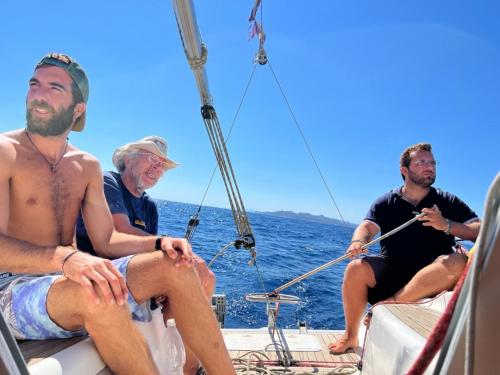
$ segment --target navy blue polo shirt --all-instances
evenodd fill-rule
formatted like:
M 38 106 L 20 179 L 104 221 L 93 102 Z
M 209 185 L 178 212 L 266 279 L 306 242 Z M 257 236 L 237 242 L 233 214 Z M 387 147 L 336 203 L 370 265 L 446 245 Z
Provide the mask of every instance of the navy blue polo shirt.
M 415 217 L 415 213 L 420 213 L 423 208 L 431 208 L 434 204 L 438 207 L 444 217 L 452 221 L 463 223 L 478 220 L 477 215 L 461 200 L 453 194 L 431 187 L 427 196 L 416 206 L 404 199 L 401 194 L 402 186 L 389 192 L 378 198 L 373 204 L 364 218 L 375 223 L 380 227 L 381 236 Z M 454 243 L 454 236 L 446 234 L 442 231 L 429 227 L 423 226 L 421 222 L 417 221 L 398 232 L 381 241 L 381 256 L 385 258 L 390 266 L 401 267 L 410 272 L 415 272 L 433 262 L 439 255 L 451 254 Z
M 140 197 L 136 197 L 130 193 L 124 184 L 119 173 L 111 171 L 107 171 L 103 173 L 104 183 L 104 192 L 109 207 L 112 214 L 117 214 L 119 213 L 127 215 L 132 226 L 136 227 L 155 236 L 158 232 L 158 214 L 156 204 L 150 196 L 145 192 Z M 89 238 L 81 214 L 77 221 L 76 230 L 77 245 L 79 249 L 90 253 L 95 254 L 93 247 Z

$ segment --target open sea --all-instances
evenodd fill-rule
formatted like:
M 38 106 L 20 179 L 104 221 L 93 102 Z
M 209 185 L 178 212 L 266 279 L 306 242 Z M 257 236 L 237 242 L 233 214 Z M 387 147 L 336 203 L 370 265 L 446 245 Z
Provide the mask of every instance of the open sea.
M 246 294 L 267 292 L 331 260 L 343 255 L 350 241 L 354 226 L 349 224 L 343 225 L 327 224 L 297 219 L 284 218 L 260 213 L 249 213 L 249 218 L 256 239 L 257 259 L 257 267 L 247 265 L 250 258 L 248 251 L 231 247 L 214 262 L 212 269 L 217 278 L 216 293 L 224 293 L 226 297 L 227 309 L 225 321 L 225 328 L 258 328 L 267 326 L 267 317 L 265 311 L 265 303 L 252 303 L 245 300 Z M 297 321 L 306 321 L 309 327 L 317 329 L 344 329 L 344 322 L 341 291 L 343 274 L 348 261 L 346 260 L 316 274 L 286 289 L 282 293 L 300 297 L 301 302 L 296 305 L 281 305 L 277 324 L 281 328 L 297 328 Z M 222 247 L 236 239 L 237 233 L 230 209 L 203 207 L 200 214 L 200 222 L 192 241 L 193 250 L 208 263 Z M 196 212 L 197 206 L 183 203 L 157 200 L 159 211 L 159 232 L 173 236 L 184 237 L 189 218 Z M 264 291 L 258 273 L 259 271 L 265 286 Z

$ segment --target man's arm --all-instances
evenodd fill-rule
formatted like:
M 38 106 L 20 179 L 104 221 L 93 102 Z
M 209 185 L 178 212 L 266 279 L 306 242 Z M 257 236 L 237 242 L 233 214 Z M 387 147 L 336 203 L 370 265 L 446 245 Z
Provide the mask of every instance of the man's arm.
M 438 207 L 435 204 L 432 208 L 423 208 L 421 212 L 427 214 L 419 219 L 422 223 L 423 226 L 430 226 L 437 230 L 445 231 L 449 234 L 465 240 L 475 241 L 479 233 L 480 227 L 480 223 L 479 219 L 463 223 L 453 221 L 444 217 Z
M 356 228 L 353 234 L 351 242 L 346 252 L 351 254 L 353 256 L 359 255 L 360 253 L 367 252 L 367 250 L 362 249 L 362 246 L 369 242 L 380 230 L 377 224 L 369 220 L 363 220 L 360 225 Z
M 91 300 L 95 303 L 100 303 L 101 299 L 99 295 L 108 303 L 124 304 L 128 291 L 122 276 L 115 270 L 110 261 L 77 251 L 72 246 L 41 246 L 7 236 L 5 233 L 0 233 L 0 271 L 27 274 L 44 274 L 60 272 L 65 276 L 81 285 Z M 5 197 L 0 194 L 0 200 Z
M 75 249 L 69 246 L 39 246 L 35 244 L 13 238 L 2 232 L 0 235 L 0 271 L 4 272 L 34 274 L 40 274 L 58 272 L 62 272 L 62 265 L 64 257 L 70 254 Z
M 77 251 L 71 246 L 42 246 L 16 239 L 8 235 L 10 200 L 10 185 L 11 179 L 14 174 L 14 162 L 16 155 L 15 151 L 4 138 L 0 135 L 0 180 L 0 270 L 13 273 L 40 274 L 60 272 L 70 279 L 80 284 L 95 303 L 101 302 L 98 293 L 102 295 L 106 302 L 111 303 L 115 301 L 121 305 L 125 302 L 127 290 L 124 280 L 118 272 L 113 267 L 110 261 L 91 256 Z
M 154 250 L 156 237 L 150 236 L 146 237 L 142 237 L 125 233 L 120 233 L 115 230 L 112 216 L 105 198 L 103 187 L 103 179 L 101 169 L 97 161 L 92 162 L 92 173 L 89 174 L 89 181 L 82 207 L 82 214 L 89 237 L 97 253 L 102 256 L 115 258 L 131 254 L 143 252 L 148 252 Z
M 145 231 L 131 225 L 129 218 L 126 214 L 120 213 L 112 214 L 115 229 L 119 232 L 131 234 L 141 236 L 151 236 L 151 234 Z
M 474 241 L 476 240 L 480 230 L 480 222 L 478 218 L 477 221 L 466 223 L 462 223 L 456 222 L 449 220 L 450 228 L 448 233 L 452 235 L 460 238 L 466 240 Z
M 135 254 L 141 252 L 148 252 L 156 250 L 156 242 L 159 236 L 154 236 L 135 227 L 131 226 L 131 228 L 143 233 L 134 234 L 130 233 L 123 233 L 116 228 L 111 236 L 109 246 L 103 247 L 104 251 L 99 250 L 96 246 L 95 250 L 98 255 L 111 258 L 115 258 Z M 190 245 L 185 239 L 161 236 L 161 250 L 165 252 L 173 259 L 177 259 L 177 265 L 184 265 L 191 266 L 194 260 L 199 258 L 193 253 Z M 139 236 L 139 246 L 135 249 L 130 246 L 131 238 L 135 243 L 137 240 Z M 151 242 L 153 247 L 149 247 Z M 183 254 L 179 258 L 178 254 Z

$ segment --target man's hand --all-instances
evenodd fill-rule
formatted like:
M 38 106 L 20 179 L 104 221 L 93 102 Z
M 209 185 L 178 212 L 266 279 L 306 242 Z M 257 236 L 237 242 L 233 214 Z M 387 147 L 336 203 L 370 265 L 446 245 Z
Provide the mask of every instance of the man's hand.
M 63 263 L 62 268 L 63 274 L 69 279 L 80 284 L 92 300 L 97 304 L 101 303 L 101 297 L 106 303 L 122 305 L 126 302 L 128 291 L 124 278 L 113 265 L 111 261 L 103 258 L 95 257 L 89 254 L 78 251 L 72 255 Z
M 447 219 L 443 217 L 437 205 L 432 206 L 434 207 L 428 208 L 423 208 L 421 212 L 425 214 L 417 219 L 421 221 L 423 226 L 430 226 L 437 230 L 444 231 L 448 228 L 448 223 Z
M 366 249 L 361 248 L 366 244 L 363 241 L 359 240 L 353 240 L 349 246 L 345 253 L 347 254 L 352 258 L 353 258 L 363 253 L 367 253 L 369 251 Z
M 161 241 L 161 245 L 162 251 L 166 252 L 168 256 L 172 259 L 176 260 L 175 265 L 177 267 L 181 266 L 192 267 L 195 261 L 195 256 L 192 251 L 191 246 L 186 239 L 180 238 L 162 237 Z

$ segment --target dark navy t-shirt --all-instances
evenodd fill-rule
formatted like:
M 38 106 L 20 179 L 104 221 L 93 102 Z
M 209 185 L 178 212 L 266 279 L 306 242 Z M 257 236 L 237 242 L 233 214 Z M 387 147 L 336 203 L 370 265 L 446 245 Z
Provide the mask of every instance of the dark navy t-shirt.
M 395 189 L 385 194 L 376 200 L 368 211 L 365 219 L 375 223 L 380 227 L 381 236 L 415 217 L 416 213 L 420 213 L 423 208 L 431 208 L 435 203 L 444 217 L 452 221 L 463 223 L 476 220 L 477 216 L 466 204 L 454 195 L 431 187 L 428 195 L 416 206 L 404 199 L 401 195 L 401 188 Z M 451 253 L 454 242 L 454 236 L 446 234 L 442 231 L 422 225 L 422 222 L 417 221 L 398 232 L 381 241 L 381 256 L 385 258 L 389 265 L 402 268 L 407 272 L 416 272 L 434 261 L 438 256 Z
M 156 204 L 145 191 L 139 198 L 132 195 L 123 183 L 119 173 L 111 171 L 103 173 L 104 181 L 104 191 L 108 205 L 112 214 L 124 214 L 128 216 L 131 225 L 155 236 L 158 232 L 158 216 Z M 81 214 L 76 224 L 76 231 L 77 245 L 79 249 L 95 254 L 95 252 L 88 236 L 83 221 Z

